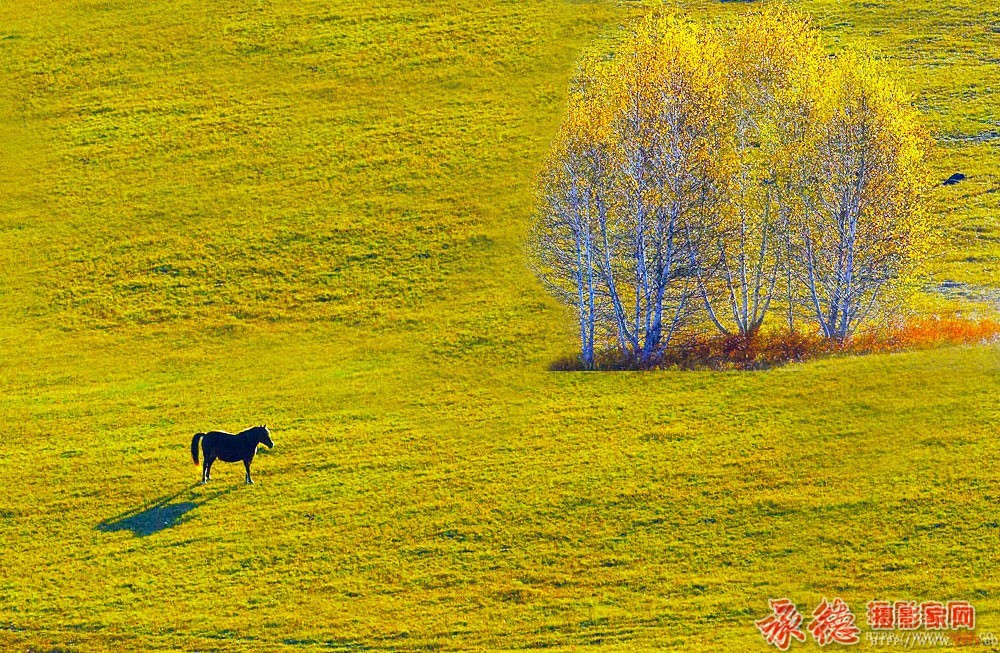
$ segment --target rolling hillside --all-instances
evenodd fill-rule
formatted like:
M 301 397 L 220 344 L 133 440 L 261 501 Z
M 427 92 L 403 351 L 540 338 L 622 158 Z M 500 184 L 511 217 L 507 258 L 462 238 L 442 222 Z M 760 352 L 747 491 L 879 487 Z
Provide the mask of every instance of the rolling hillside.
M 1000 349 L 988 346 L 818 361 L 764 372 L 552 373 L 546 367 L 575 348 L 571 315 L 548 297 L 524 265 L 523 240 L 533 203 L 532 180 L 561 117 L 568 80 L 581 49 L 610 40 L 644 5 L 636 2 L 423 2 L 118 0 L 49 2 L 0 3 L 0 401 L 4 446 L 0 447 L 0 648 L 19 650 L 383 650 L 560 648 L 770 651 L 754 627 L 771 598 L 790 597 L 802 608 L 839 595 L 860 615 L 867 600 L 971 600 L 982 632 L 1000 633 L 1000 581 L 995 573 L 1000 491 Z M 988 315 L 1000 284 L 1000 12 L 981 2 L 815 2 L 794 3 L 812 13 L 831 45 L 865 42 L 896 61 L 939 144 L 933 167 L 940 180 L 962 171 L 969 179 L 933 192 L 944 244 L 927 285 L 926 310 Z M 255 487 L 244 487 L 242 466 L 217 463 L 212 483 L 201 487 L 188 448 L 195 431 L 240 429 L 266 422 L 277 445 L 254 462 Z M 671 2 L 696 17 L 719 17 L 746 10 L 745 2 Z

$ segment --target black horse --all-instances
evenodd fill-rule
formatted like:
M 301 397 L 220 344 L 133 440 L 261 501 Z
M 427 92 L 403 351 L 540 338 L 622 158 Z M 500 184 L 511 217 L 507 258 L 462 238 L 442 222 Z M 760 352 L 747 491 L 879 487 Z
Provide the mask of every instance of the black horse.
M 270 448 L 274 446 L 267 427 L 263 425 L 247 429 L 235 435 L 226 432 L 214 431 L 206 433 L 195 433 L 191 443 L 191 451 L 194 462 L 198 464 L 198 442 L 201 438 L 204 457 L 202 469 L 203 473 L 201 483 L 206 483 L 210 478 L 210 470 L 213 463 L 217 458 L 227 462 L 243 461 L 246 471 L 246 484 L 253 484 L 250 472 L 250 465 L 255 455 L 259 444 L 263 444 Z

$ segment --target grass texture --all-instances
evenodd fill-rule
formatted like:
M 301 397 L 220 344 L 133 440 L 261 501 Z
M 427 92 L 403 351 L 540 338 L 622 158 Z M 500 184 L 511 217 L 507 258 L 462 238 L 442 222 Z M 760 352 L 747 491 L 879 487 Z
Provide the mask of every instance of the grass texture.
M 611 39 L 645 5 L 631 2 L 299 1 L 23 0 L 0 4 L 0 408 L 4 434 L 0 457 L 0 646 L 6 649 L 266 651 L 581 648 L 735 651 L 769 650 L 752 623 L 767 614 L 767 599 L 788 596 L 806 613 L 824 597 L 841 596 L 860 617 L 867 600 L 971 600 L 980 631 L 1000 633 L 1000 582 L 997 575 L 1000 352 L 996 346 L 960 346 L 855 357 L 837 356 L 760 372 L 556 373 L 547 366 L 575 349 L 571 316 L 547 297 L 525 266 L 523 248 L 535 173 L 561 116 L 567 84 L 580 50 Z M 941 180 L 962 171 L 968 180 L 931 191 L 943 241 L 921 302 L 928 311 L 989 318 L 1000 282 L 1000 126 L 997 122 L 1000 12 L 974 0 L 853 2 L 815 0 L 794 3 L 814 16 L 832 47 L 867 43 L 896 62 L 937 140 L 933 172 Z M 239 429 L 267 422 L 277 446 L 254 461 L 255 487 L 242 486 L 242 466 L 216 466 L 213 482 L 201 487 L 187 448 L 195 431 Z M 748 5 L 704 0 L 672 4 L 698 18 L 732 15 Z

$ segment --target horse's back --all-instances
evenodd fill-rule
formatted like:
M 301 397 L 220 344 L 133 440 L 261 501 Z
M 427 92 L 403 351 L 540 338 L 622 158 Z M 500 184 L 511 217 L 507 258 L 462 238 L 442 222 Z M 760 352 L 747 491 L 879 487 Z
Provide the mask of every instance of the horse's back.
M 249 453 L 242 438 L 235 434 L 221 431 L 212 431 L 205 434 L 203 441 L 203 448 L 206 456 L 216 457 L 225 462 L 235 462 L 245 459 Z

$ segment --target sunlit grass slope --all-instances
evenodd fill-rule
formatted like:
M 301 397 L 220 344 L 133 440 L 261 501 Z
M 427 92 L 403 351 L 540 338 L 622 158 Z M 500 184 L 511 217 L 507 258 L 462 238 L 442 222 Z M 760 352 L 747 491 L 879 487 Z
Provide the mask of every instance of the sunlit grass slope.
M 605 2 L 112 2 L 0 3 L 0 413 L 5 437 L 0 452 L 0 648 L 278 650 L 578 647 L 766 650 L 751 621 L 765 615 L 767 598 L 789 596 L 806 612 L 823 597 L 842 596 L 858 613 L 867 599 L 972 600 L 981 630 L 1000 633 L 1000 581 L 997 576 L 1000 351 L 988 346 L 822 361 L 761 373 L 556 374 L 545 366 L 574 349 L 570 316 L 546 297 L 523 263 L 522 241 L 532 203 L 531 180 L 558 122 L 568 79 L 580 49 L 609 38 L 641 5 Z M 962 171 L 967 181 L 932 192 L 944 239 L 933 277 L 979 288 L 1000 285 L 998 74 L 1000 14 L 982 2 L 803 2 L 835 47 L 865 40 L 896 60 L 939 142 L 934 181 Z M 240 467 L 216 464 L 213 483 L 201 488 L 187 448 L 194 431 L 241 428 L 266 421 L 278 446 L 255 461 L 256 487 L 243 487 Z M 745 2 L 679 4 L 699 17 L 743 11 Z M 929 306 L 983 312 L 985 306 L 950 304 L 928 295 Z

